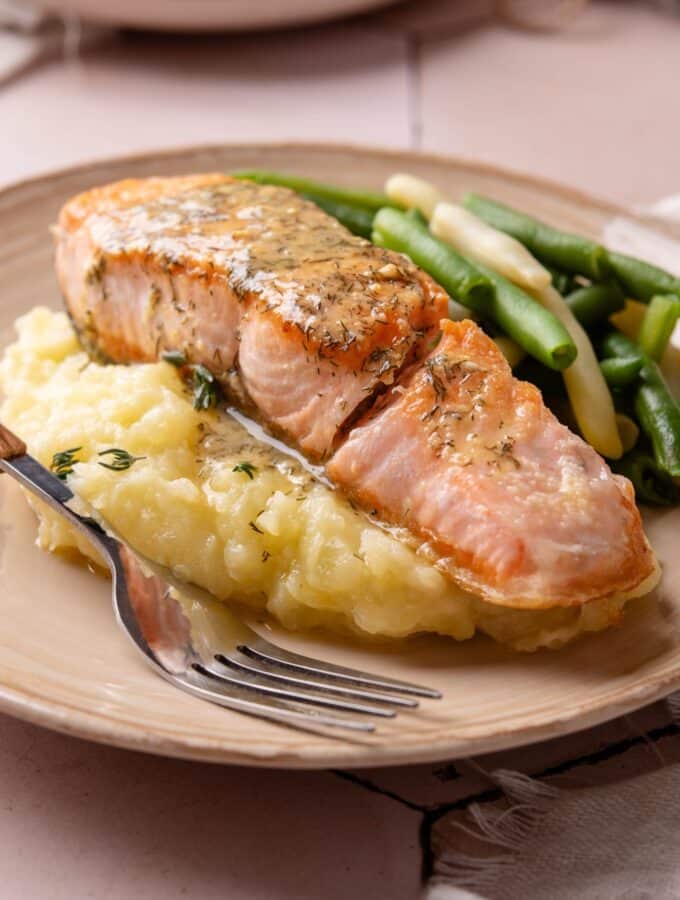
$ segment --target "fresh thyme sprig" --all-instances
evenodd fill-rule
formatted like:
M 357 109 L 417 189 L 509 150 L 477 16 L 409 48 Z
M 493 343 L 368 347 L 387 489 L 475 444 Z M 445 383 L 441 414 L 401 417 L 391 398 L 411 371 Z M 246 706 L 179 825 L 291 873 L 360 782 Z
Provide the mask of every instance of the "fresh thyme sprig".
M 244 460 L 233 467 L 232 472 L 241 472 L 247 475 L 250 480 L 254 480 L 254 473 L 257 472 L 257 467 L 253 464 Z
M 81 446 L 54 453 L 50 468 L 60 480 L 65 481 L 73 472 L 73 466 L 80 461 L 75 454 L 82 450 Z M 135 462 L 147 458 L 143 456 L 136 457 L 121 448 L 110 448 L 98 453 L 98 456 L 112 456 L 112 463 L 98 461 L 98 465 L 113 471 L 123 471 L 130 468 Z
M 99 451 L 98 456 L 111 456 L 113 459 L 112 463 L 100 462 L 97 464 L 112 471 L 121 471 L 129 469 L 135 462 L 147 458 L 142 456 L 136 457 L 124 450 L 119 448 L 111 448 L 100 452 Z
M 192 365 L 193 373 L 193 405 L 196 410 L 207 410 L 216 406 L 219 398 L 218 387 L 213 374 L 201 364 Z
M 50 468 L 60 480 L 65 481 L 69 475 L 73 473 L 73 467 L 77 461 L 75 454 L 83 448 L 79 446 L 62 451 L 54 453 L 50 466 Z
M 220 397 L 219 387 L 212 372 L 201 364 L 188 364 L 185 354 L 180 350 L 168 350 L 161 354 L 163 360 L 178 368 L 188 367 L 192 371 L 193 405 L 196 410 L 207 410 L 216 406 Z

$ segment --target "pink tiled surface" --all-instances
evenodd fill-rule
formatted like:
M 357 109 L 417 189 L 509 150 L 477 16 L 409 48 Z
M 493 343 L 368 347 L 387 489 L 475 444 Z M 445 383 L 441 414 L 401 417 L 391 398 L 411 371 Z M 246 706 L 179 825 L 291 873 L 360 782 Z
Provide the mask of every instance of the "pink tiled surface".
M 330 773 L 278 772 L 168 760 L 86 743 L 3 717 L 0 726 L 0 892 L 2 900 L 85 900 L 179 900 L 184 897 L 209 900 L 341 900 L 354 896 L 367 900 L 409 900 L 417 895 L 420 864 L 417 814 L 379 794 L 360 789 Z
M 263 36 L 187 39 L 169 37 L 113 36 L 75 62 L 52 61 L 0 89 L 0 179 L 2 183 L 94 157 L 195 142 L 295 138 L 405 147 L 464 155 L 551 177 L 620 202 L 648 202 L 680 189 L 680 105 L 680 19 L 667 18 L 643 3 L 595 3 L 573 29 L 558 35 L 530 34 L 487 23 L 489 4 L 425 0 L 347 23 Z M 233 898 L 239 900 L 374 898 L 415 898 L 419 891 L 418 810 L 328 773 L 283 773 L 227 768 L 154 758 L 77 741 L 0 715 L 0 898 Z M 605 743 L 638 741 L 663 713 L 650 711 L 609 726 L 609 731 L 495 758 L 493 765 L 528 765 L 533 771 Z M 420 803 L 458 797 L 458 769 L 445 766 L 370 773 L 374 782 Z
M 434 36 L 424 45 L 422 64 L 422 143 L 425 148 L 503 164 L 567 183 L 622 203 L 650 200 L 679 190 L 680 104 L 680 18 L 661 17 L 642 3 L 595 3 L 573 27 L 559 34 L 539 35 L 495 25 L 441 38 Z

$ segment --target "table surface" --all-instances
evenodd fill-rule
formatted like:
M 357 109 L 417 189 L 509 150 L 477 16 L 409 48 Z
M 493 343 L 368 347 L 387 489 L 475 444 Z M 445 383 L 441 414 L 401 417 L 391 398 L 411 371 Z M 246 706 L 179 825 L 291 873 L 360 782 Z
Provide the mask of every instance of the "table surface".
M 680 22 L 641 3 L 593 3 L 572 28 L 557 34 L 524 33 L 488 19 L 489 4 L 427 0 L 341 23 L 264 35 L 189 38 L 129 34 L 109 36 L 75 59 L 46 61 L 0 89 L 0 115 L 5 126 L 0 144 L 0 182 L 4 183 L 92 158 L 192 143 L 300 139 L 402 147 L 474 158 L 552 178 L 623 204 L 646 204 L 680 189 L 677 155 L 680 138 L 677 98 Z M 247 900 L 278 898 L 413 898 L 419 895 L 421 858 L 427 857 L 428 821 L 441 809 L 463 806 L 468 796 L 489 787 L 482 770 L 461 762 L 363 773 L 269 772 L 160 759 L 83 742 L 0 716 L 0 875 L 3 896 L 33 898 L 228 898 Z M 595 753 L 622 754 L 629 772 L 663 758 L 663 740 L 677 730 L 660 704 L 590 732 L 478 761 L 485 770 L 501 765 L 535 773 L 560 766 L 589 765 Z

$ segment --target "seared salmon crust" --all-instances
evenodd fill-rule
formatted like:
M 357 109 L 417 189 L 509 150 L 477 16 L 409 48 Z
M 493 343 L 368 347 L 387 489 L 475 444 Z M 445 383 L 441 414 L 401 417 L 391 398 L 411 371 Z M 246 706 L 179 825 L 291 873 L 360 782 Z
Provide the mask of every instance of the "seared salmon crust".
M 517 380 L 493 342 L 473 322 L 448 322 L 446 293 L 408 259 L 354 236 L 329 215 L 288 189 L 210 175 L 124 181 L 77 196 L 63 208 L 56 231 L 58 279 L 73 321 L 86 347 L 109 360 L 124 363 L 156 360 L 165 350 L 181 351 L 189 363 L 202 364 L 212 372 L 232 400 L 316 461 L 327 461 L 328 476 L 368 512 L 405 529 L 455 582 L 492 603 L 523 609 L 569 605 L 634 590 L 654 572 L 656 562 L 644 535 L 630 482 L 611 472 L 594 450 L 555 419 L 534 387 Z

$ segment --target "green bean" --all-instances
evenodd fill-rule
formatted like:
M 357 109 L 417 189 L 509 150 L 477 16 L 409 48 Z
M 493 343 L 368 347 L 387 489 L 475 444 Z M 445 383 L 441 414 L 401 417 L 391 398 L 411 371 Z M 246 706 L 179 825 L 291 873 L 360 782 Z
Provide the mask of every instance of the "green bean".
M 626 454 L 619 460 L 611 464 L 615 471 L 629 478 L 635 489 L 636 496 L 639 501 L 660 505 L 671 505 L 677 498 L 678 491 L 672 479 L 667 472 L 660 468 L 652 457 L 641 451 L 635 450 Z
M 485 197 L 470 192 L 463 200 L 463 205 L 494 227 L 511 235 L 524 244 L 539 261 L 560 270 L 583 275 L 597 281 L 603 280 L 608 274 L 610 269 L 606 249 L 598 243 L 574 234 L 563 232 L 525 214 L 514 210 Z
M 348 230 L 357 235 L 370 239 L 372 231 L 372 226 L 374 215 L 372 211 L 362 207 L 345 203 L 305 192 L 302 196 L 315 203 L 327 213 L 340 221 Z
M 641 428 L 651 440 L 657 463 L 675 479 L 680 479 L 680 407 L 676 404 L 668 391 L 664 381 L 661 385 L 654 383 L 644 383 L 639 387 L 635 400 L 635 410 Z
M 522 291 L 494 272 L 478 263 L 473 266 L 448 245 L 431 235 L 426 227 L 394 209 L 383 209 L 378 212 L 374 221 L 374 231 L 376 242 L 408 255 L 414 262 L 433 276 L 437 282 L 457 300 L 485 317 L 490 318 L 510 337 L 530 354 L 551 368 L 562 369 L 571 364 L 576 356 L 576 348 L 567 331 L 555 316 Z
M 625 297 L 618 285 L 614 281 L 580 288 L 567 295 L 565 300 L 580 323 L 587 329 L 593 327 L 606 319 L 614 313 L 624 308 L 625 304 Z
M 638 381 L 634 397 L 634 408 L 640 426 L 651 442 L 657 465 L 674 478 L 680 478 L 680 407 L 673 397 L 656 362 L 648 356 L 631 340 L 619 332 L 612 332 L 604 338 L 602 348 L 604 357 L 614 356 L 630 358 L 635 357 L 642 362 Z
M 480 263 L 475 263 L 476 268 L 491 281 L 495 289 L 495 298 L 491 314 L 494 321 L 528 353 L 540 362 L 552 369 L 563 370 L 573 363 L 577 355 L 577 348 L 568 331 L 555 315 L 519 288 L 495 272 Z
M 630 357 L 614 357 L 602 360 L 600 363 L 600 368 L 607 382 L 610 387 L 624 387 L 633 383 L 639 375 L 643 365 L 643 360 L 637 356 Z
M 287 173 L 283 173 L 264 170 L 250 170 L 231 173 L 235 178 L 254 181 L 261 184 L 269 184 L 287 187 L 300 193 L 352 206 L 359 206 L 374 212 L 383 207 L 397 206 L 384 193 L 342 187 L 314 181 L 305 177 Z
M 680 278 L 674 276 L 660 268 L 633 257 L 609 251 L 607 253 L 609 265 L 613 275 L 617 278 L 627 296 L 647 302 L 656 294 L 673 294 L 680 297 Z
M 643 318 L 638 338 L 640 349 L 653 359 L 658 361 L 665 350 L 680 313 L 680 298 L 666 295 L 655 295 L 651 300 Z
M 573 274 L 559 270 L 551 266 L 547 266 L 548 271 L 550 272 L 553 285 L 558 292 L 564 296 L 575 289 L 576 285 L 574 279 Z

